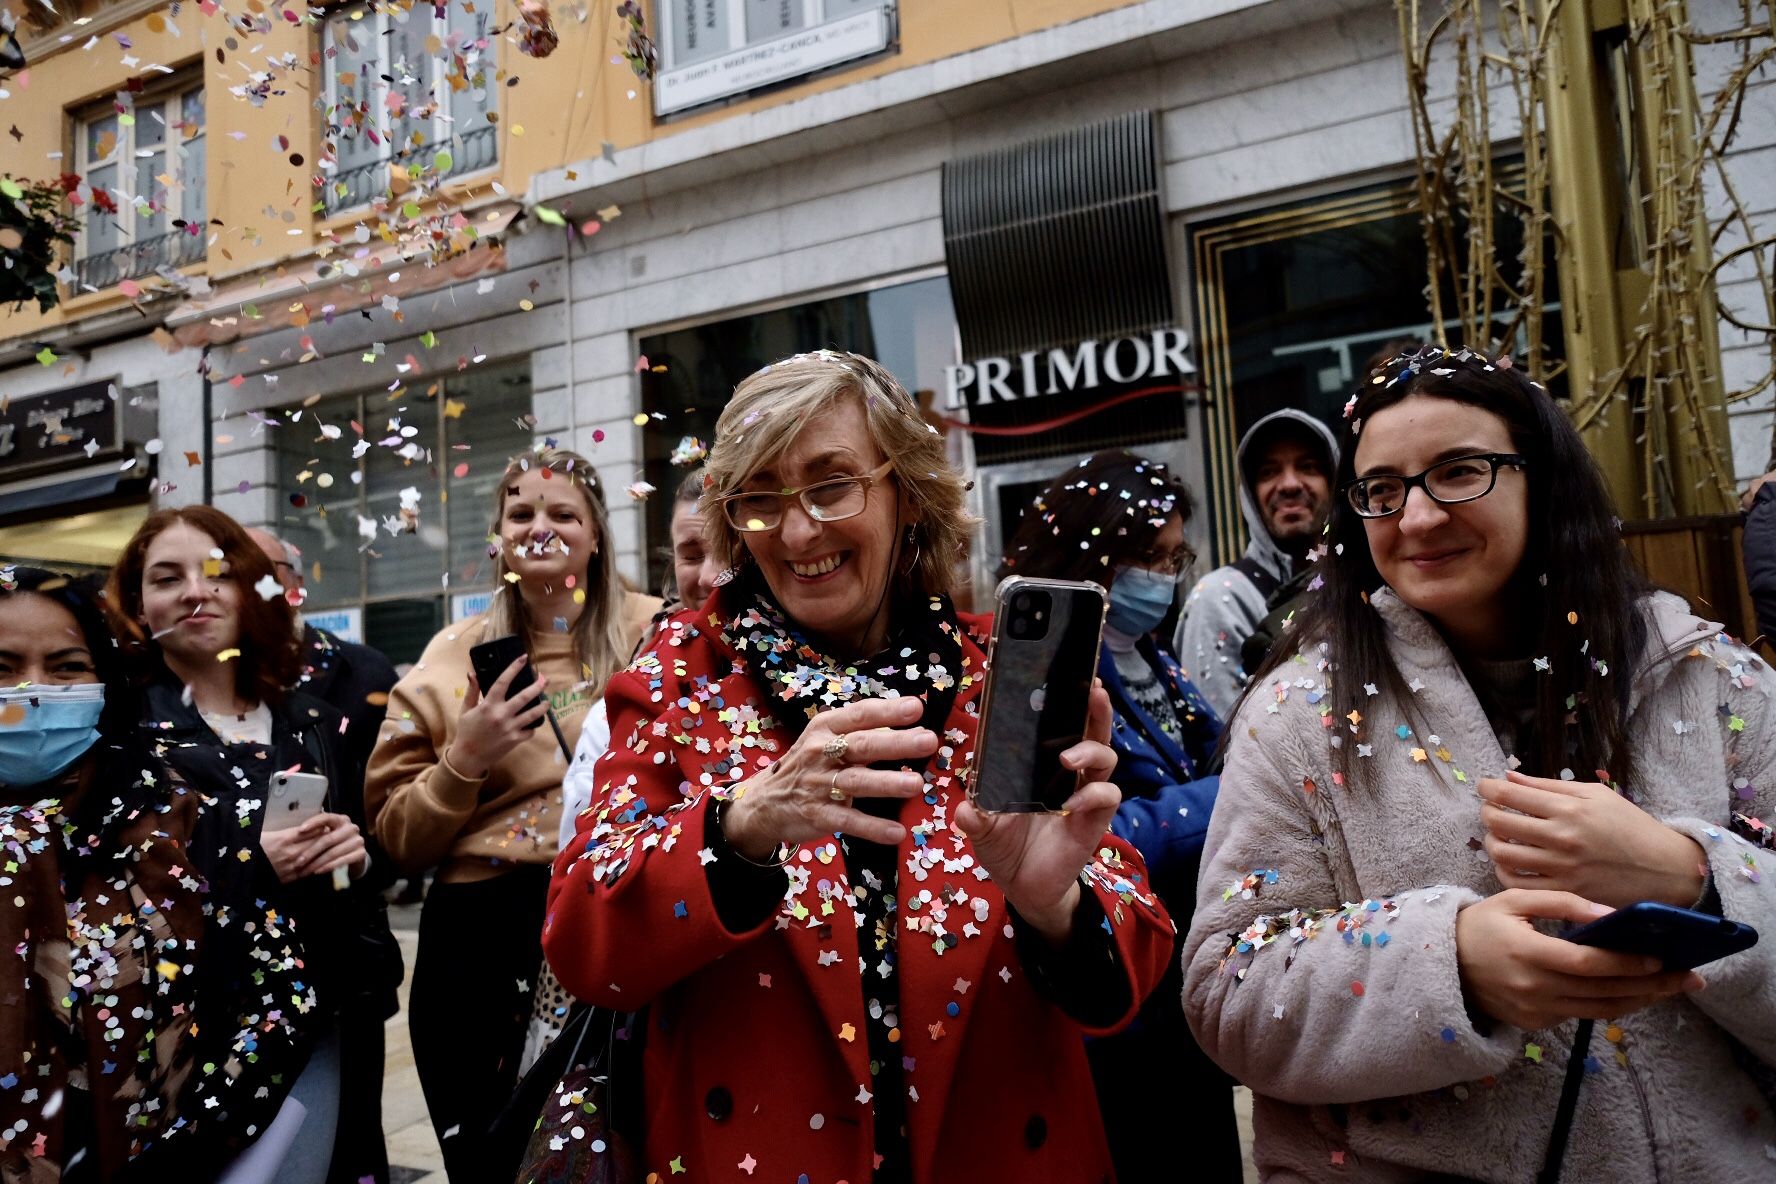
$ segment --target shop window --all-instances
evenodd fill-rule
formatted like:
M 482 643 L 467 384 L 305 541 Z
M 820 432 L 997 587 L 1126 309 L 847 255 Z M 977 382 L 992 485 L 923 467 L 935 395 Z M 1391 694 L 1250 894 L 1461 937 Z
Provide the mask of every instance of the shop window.
M 854 351 L 877 359 L 921 400 L 936 421 L 947 367 L 955 363 L 958 351 L 954 315 L 946 278 L 937 276 L 642 337 L 638 346 L 651 365 L 642 375 L 643 409 L 659 418 L 643 433 L 645 478 L 658 489 L 645 505 L 649 589 L 662 588 L 669 561 L 670 521 L 676 487 L 686 470 L 671 461 L 678 444 L 687 437 L 711 444 L 717 417 L 737 383 L 764 365 L 791 354 L 825 348 Z
M 1196 226 L 1191 230 L 1212 521 L 1217 559 L 1223 562 L 1245 545 L 1233 461 L 1239 435 L 1256 419 L 1286 406 L 1307 410 L 1339 430 L 1342 407 L 1377 351 L 1393 342 L 1429 340 L 1432 326 L 1425 302 L 1426 252 L 1412 184 L 1405 182 L 1277 207 Z M 1515 215 L 1502 211 L 1495 221 L 1496 256 L 1504 273 L 1521 254 L 1523 227 Z M 1546 304 L 1541 329 L 1547 363 L 1563 357 L 1562 315 L 1558 301 Z M 1508 332 L 1518 310 L 1506 306 L 1494 314 L 1498 335 Z M 1453 241 L 1465 241 L 1465 222 L 1450 233 Z M 1444 308 L 1456 308 L 1453 291 L 1446 291 Z M 1559 397 L 1565 386 L 1557 377 L 1549 387 Z M 1558 292 L 1557 278 L 1550 273 L 1546 290 Z M 1514 349 L 1521 354 L 1523 334 L 1517 331 Z M 1458 334 L 1457 322 L 1447 325 L 1452 342 Z
M 84 225 L 76 240 L 74 264 L 77 285 L 83 290 L 97 290 L 165 268 L 179 268 L 206 257 L 206 161 L 204 92 L 200 77 L 193 73 L 180 77 L 173 85 L 147 90 L 138 96 L 123 92 L 76 115 L 73 132 L 75 170 L 82 179 Z
M 662 66 L 655 80 L 655 112 L 663 115 L 738 96 L 800 78 L 886 50 L 894 40 L 896 0 L 656 0 Z
M 327 15 L 323 41 L 329 155 L 322 160 L 322 199 L 329 213 L 359 207 L 387 194 L 398 196 L 407 188 L 410 167 L 441 171 L 446 177 L 490 169 L 497 161 L 496 36 L 490 24 L 493 3 L 449 0 L 441 18 L 433 2 L 407 6 L 350 4 Z M 439 152 L 449 153 L 441 168 Z
M 490 589 L 492 566 L 487 551 L 497 479 L 511 457 L 527 450 L 534 440 L 528 364 L 483 367 L 416 385 L 393 395 L 378 391 L 320 401 L 277 429 L 278 534 L 301 550 L 311 611 L 360 610 L 364 639 L 397 662 L 413 660 L 445 618 L 451 595 Z M 417 523 L 403 523 L 403 507 L 417 504 Z M 351 455 L 360 439 L 372 444 L 359 459 Z M 366 538 L 363 522 L 375 522 L 376 539 Z

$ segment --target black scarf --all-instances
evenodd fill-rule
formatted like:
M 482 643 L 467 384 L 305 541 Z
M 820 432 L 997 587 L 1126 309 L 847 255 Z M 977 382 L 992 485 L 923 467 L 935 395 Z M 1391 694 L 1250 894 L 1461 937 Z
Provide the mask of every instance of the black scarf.
M 791 622 L 753 569 L 723 601 L 741 606 L 724 621 L 723 638 L 751 663 L 784 709 L 773 713 L 793 737 L 799 737 L 807 722 L 820 712 L 867 699 L 914 695 L 925 703 L 920 724 L 942 738 L 962 673 L 961 625 L 947 595 L 903 596 L 893 603 L 888 643 L 866 660 L 843 661 L 827 655 Z M 876 1184 L 911 1180 L 911 1170 L 901 1046 L 889 1037 L 900 1021 L 897 967 L 897 848 L 841 835 L 855 908 L 864 920 L 859 932 L 867 1038 L 871 1061 L 875 1151 L 881 1159 L 873 1177 Z M 855 807 L 879 817 L 897 817 L 903 804 L 898 798 L 856 799 Z M 887 762 L 871 767 L 926 772 L 929 759 Z

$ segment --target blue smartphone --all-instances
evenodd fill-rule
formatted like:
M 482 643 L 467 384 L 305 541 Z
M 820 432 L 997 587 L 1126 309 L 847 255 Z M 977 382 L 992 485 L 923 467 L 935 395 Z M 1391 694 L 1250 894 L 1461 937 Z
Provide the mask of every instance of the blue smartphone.
M 1657 902 L 1638 902 L 1563 934 L 1568 941 L 1623 952 L 1658 957 L 1667 970 L 1689 970 L 1742 951 L 1757 943 L 1758 932 L 1750 926 L 1713 915 Z

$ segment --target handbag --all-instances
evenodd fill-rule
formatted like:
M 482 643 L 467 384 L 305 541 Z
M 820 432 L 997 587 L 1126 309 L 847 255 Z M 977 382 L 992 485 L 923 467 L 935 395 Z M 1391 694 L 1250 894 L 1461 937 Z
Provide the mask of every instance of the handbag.
M 512 1179 L 518 1184 L 636 1184 L 641 1179 L 639 1150 L 641 1127 L 640 1050 L 644 1013 L 619 1013 L 581 1003 L 571 1012 L 561 1033 L 519 1083 L 513 1097 L 495 1121 L 489 1135 L 492 1161 L 516 1164 Z

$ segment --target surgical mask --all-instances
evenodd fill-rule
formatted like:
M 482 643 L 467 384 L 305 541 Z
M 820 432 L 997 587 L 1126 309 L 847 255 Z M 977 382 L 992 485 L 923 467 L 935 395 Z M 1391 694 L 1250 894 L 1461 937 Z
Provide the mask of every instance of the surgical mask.
M 98 724 L 105 702 L 103 683 L 62 686 L 31 685 L 0 689 L 0 785 L 19 787 L 37 785 L 55 779 L 86 753 L 99 737 Z
M 1176 578 L 1133 565 L 1119 568 L 1110 590 L 1110 605 L 1106 620 L 1109 627 L 1129 636 L 1140 637 L 1157 628 L 1171 607 L 1176 587 Z

